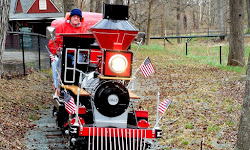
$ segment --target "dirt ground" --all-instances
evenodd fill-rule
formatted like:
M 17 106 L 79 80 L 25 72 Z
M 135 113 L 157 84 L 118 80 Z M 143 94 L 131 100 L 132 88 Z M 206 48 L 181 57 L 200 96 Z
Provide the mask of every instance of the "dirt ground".
M 26 149 L 22 143 L 22 139 L 28 130 L 32 130 L 36 125 L 31 122 L 40 118 L 40 110 L 44 109 L 51 105 L 50 100 L 52 93 L 51 79 L 49 73 L 38 72 L 34 72 L 26 76 L 21 76 L 6 80 L 7 79 L 1 79 L 0 92 L 0 149 Z
M 139 71 L 137 75 L 137 87 L 135 92 L 144 98 L 142 101 L 137 104 L 146 109 L 151 113 L 150 120 L 153 126 L 154 125 L 155 119 L 157 92 L 160 92 L 160 102 L 167 98 L 171 98 L 172 102 L 166 112 L 162 117 L 160 124 L 163 130 L 163 137 L 160 143 L 167 146 L 170 149 L 192 149 L 196 150 L 201 148 L 206 149 L 221 149 L 225 150 L 234 149 L 236 140 L 241 107 L 243 101 L 245 89 L 245 75 L 241 75 L 237 73 L 223 70 L 217 68 L 212 66 L 189 62 L 190 60 L 182 57 L 167 55 L 151 55 L 150 58 L 154 65 L 156 72 L 148 78 L 144 78 Z M 138 61 L 136 65 L 138 66 L 148 54 L 138 56 Z M 183 63 L 175 63 L 178 61 L 185 62 Z
M 163 130 L 163 136 L 159 143 L 166 146 L 170 149 L 200 149 L 201 145 L 205 149 L 234 149 L 238 127 L 241 106 L 244 94 L 245 77 L 234 72 L 229 72 L 221 70 L 217 68 L 205 65 L 190 65 L 186 64 L 182 65 L 176 64 L 174 59 L 170 56 L 151 56 L 151 60 L 156 68 L 156 73 L 145 79 L 139 71 L 137 74 L 136 85 L 134 93 L 140 95 L 142 99 L 138 102 L 137 106 L 149 110 L 151 125 L 154 125 L 156 108 L 156 100 L 157 92 L 160 92 L 160 102 L 169 97 L 172 101 L 166 113 L 162 115 L 162 120 L 160 124 Z M 45 109 L 51 105 L 50 100 L 52 94 L 51 75 L 47 72 L 34 72 L 26 76 L 11 78 L 13 79 L 1 79 L 0 92 L 0 149 L 26 149 L 22 141 L 26 132 L 33 129 L 36 125 L 31 122 L 40 118 L 40 110 Z M 140 54 L 134 66 L 138 66 L 146 57 Z

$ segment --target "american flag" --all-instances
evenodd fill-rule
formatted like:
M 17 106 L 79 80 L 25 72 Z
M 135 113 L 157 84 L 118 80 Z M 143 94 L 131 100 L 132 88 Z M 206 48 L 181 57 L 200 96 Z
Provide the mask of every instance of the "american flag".
M 155 70 L 152 63 L 151 62 L 149 58 L 150 57 L 147 57 L 144 62 L 145 63 L 141 64 L 141 66 L 139 68 L 144 76 L 145 77 L 147 77 L 151 74 L 155 72 Z
M 50 54 L 50 57 L 52 62 L 55 61 L 56 61 L 55 56 L 52 54 Z
M 160 102 L 159 108 L 159 112 L 163 114 L 164 114 L 164 113 L 168 107 L 171 102 L 171 101 L 172 100 L 168 99 L 166 100 L 161 103 Z
M 64 95 L 65 107 L 66 111 L 70 114 L 75 114 L 76 110 L 77 109 L 75 104 L 74 101 L 73 97 L 69 94 L 65 92 Z

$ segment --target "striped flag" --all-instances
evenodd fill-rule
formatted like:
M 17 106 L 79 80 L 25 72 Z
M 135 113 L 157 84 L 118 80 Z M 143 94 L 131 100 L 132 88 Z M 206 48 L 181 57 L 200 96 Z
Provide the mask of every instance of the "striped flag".
M 64 102 L 66 111 L 70 114 L 75 114 L 76 110 L 77 109 L 75 104 L 74 101 L 73 97 L 69 94 L 65 92 L 64 95 Z
M 52 62 L 56 61 L 55 56 L 52 54 L 49 55 Z
M 168 99 L 166 100 L 161 103 L 160 102 L 159 108 L 159 112 L 163 114 L 164 114 L 166 110 L 171 102 L 171 101 L 172 100 Z
M 147 77 L 151 74 L 155 72 L 155 70 L 153 66 L 153 65 L 150 60 L 148 56 L 143 63 L 142 65 L 141 63 L 141 66 L 139 68 L 144 76 L 145 77 Z

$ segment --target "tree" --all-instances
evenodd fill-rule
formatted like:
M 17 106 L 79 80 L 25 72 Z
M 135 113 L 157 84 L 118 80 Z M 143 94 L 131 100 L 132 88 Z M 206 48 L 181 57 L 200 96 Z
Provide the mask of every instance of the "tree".
M 221 0 L 217 0 L 218 8 L 219 22 L 220 30 L 220 34 L 223 35 L 224 33 L 224 14 L 222 5 L 222 1 Z
M 151 24 L 150 26 L 151 22 L 151 14 L 152 4 L 154 0 L 150 0 L 148 1 L 149 5 L 148 15 L 147 26 L 147 31 L 146 35 L 147 33 L 146 39 L 147 37 L 146 44 L 147 45 L 149 45 L 150 39 L 150 33 L 151 29 L 150 28 Z
M 180 6 L 181 8 L 181 1 L 179 0 L 177 0 L 177 6 L 176 10 L 177 14 L 176 16 L 177 22 L 177 26 L 176 30 L 177 36 L 180 36 L 180 22 L 181 10 Z M 180 44 L 180 38 L 177 38 L 177 43 Z
M 0 13 L 0 36 L 1 34 L 0 39 L 0 78 L 1 80 L 2 70 L 2 58 L 3 52 L 5 48 L 6 36 L 6 34 L 8 27 L 9 12 L 10 6 L 10 0 L 0 0 L 0 4 L 1 8 Z
M 244 40 L 244 32 L 243 28 L 244 22 L 244 8 L 244 4 L 243 0 L 231 0 L 229 1 L 230 13 L 230 29 L 229 46 L 228 65 L 233 66 L 245 66 L 245 59 Z
M 95 12 L 100 13 L 102 12 L 103 5 L 102 1 L 98 0 L 96 2 L 96 8 Z
M 82 10 L 83 10 L 84 4 L 87 2 L 84 0 L 77 0 L 77 8 L 81 9 Z
M 250 53 L 249 55 L 247 69 L 247 75 L 245 91 L 245 95 L 244 99 L 241 113 L 241 117 L 238 131 L 236 147 L 236 150 L 249 150 L 250 148 L 250 113 Z
M 138 31 L 143 31 L 143 32 L 147 31 L 145 30 L 146 28 L 148 16 L 144 14 L 147 14 L 148 13 L 147 9 L 144 8 L 148 8 L 148 2 L 146 1 L 138 1 L 134 0 L 136 1 L 130 1 L 129 14 L 130 21 L 140 30 Z
M 248 17 L 248 31 L 250 28 L 250 0 L 246 0 L 247 13 Z
M 73 9 L 76 8 L 76 1 L 74 0 L 63 0 L 64 6 L 64 13 L 69 12 Z
M 95 8 L 94 10 L 95 3 L 94 2 L 96 1 L 93 0 L 91 1 L 90 2 L 90 12 L 94 12 Z
M 113 0 L 115 1 L 114 4 L 117 4 L 122 5 L 123 4 L 123 0 Z

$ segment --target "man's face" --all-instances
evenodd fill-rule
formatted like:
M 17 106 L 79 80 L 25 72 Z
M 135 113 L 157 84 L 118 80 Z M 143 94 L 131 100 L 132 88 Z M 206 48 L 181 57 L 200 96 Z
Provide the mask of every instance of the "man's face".
M 71 16 L 70 22 L 74 25 L 78 25 L 80 21 L 80 17 L 78 15 L 75 15 Z

